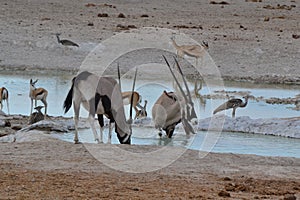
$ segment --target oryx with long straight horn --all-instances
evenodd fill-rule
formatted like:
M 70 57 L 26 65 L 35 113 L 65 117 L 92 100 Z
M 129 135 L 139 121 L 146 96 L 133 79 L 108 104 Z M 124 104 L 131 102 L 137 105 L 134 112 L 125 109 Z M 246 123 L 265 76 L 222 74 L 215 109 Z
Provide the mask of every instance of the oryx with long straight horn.
M 8 114 L 10 114 L 9 111 L 9 104 L 8 99 L 9 95 L 8 94 L 8 90 L 4 87 L 0 87 L 0 109 L 1 111 L 3 107 L 3 103 L 5 100 L 7 104 L 7 108 Z
M 64 106 L 65 114 L 69 110 L 73 102 L 74 113 L 75 129 L 75 133 L 74 142 L 79 144 L 78 133 L 78 124 L 80 107 L 81 103 L 85 109 L 89 112 L 88 120 L 92 129 L 94 136 L 95 140 L 99 143 L 103 143 L 103 129 L 104 125 L 103 116 L 104 115 L 110 120 L 109 125 L 109 142 L 110 142 L 112 127 L 112 123 L 115 123 L 115 131 L 119 140 L 121 144 L 131 144 L 131 126 L 127 122 L 125 116 L 121 93 L 119 85 L 116 80 L 110 77 L 100 77 L 96 75 L 86 71 L 85 71 L 78 74 L 72 81 L 72 86 L 64 102 Z M 95 127 L 94 123 L 95 113 L 98 117 L 98 121 L 100 125 L 100 139 L 98 136 Z
M 195 133 L 191 124 L 195 124 L 197 122 L 197 118 L 192 99 L 190 93 L 185 94 L 179 82 L 171 68 L 171 67 L 165 56 L 163 56 L 172 75 L 175 81 L 178 86 L 179 90 L 176 95 L 174 92 L 168 92 L 164 91 L 162 95 L 158 99 L 155 103 L 152 109 L 152 117 L 156 128 L 160 130 L 159 135 L 162 135 L 161 131 L 164 130 L 166 133 L 167 137 L 171 138 L 174 132 L 175 128 L 178 123 L 182 122 L 186 134 Z M 189 89 L 180 67 L 176 59 L 174 58 L 176 64 L 181 76 L 187 91 L 189 91 Z

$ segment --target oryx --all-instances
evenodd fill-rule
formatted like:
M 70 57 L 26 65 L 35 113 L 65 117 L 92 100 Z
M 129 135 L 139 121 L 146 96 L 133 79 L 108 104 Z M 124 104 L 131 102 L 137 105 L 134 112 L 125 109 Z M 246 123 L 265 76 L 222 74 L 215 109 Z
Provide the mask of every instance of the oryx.
M 100 77 L 96 75 L 86 71 L 85 71 L 78 74 L 72 81 L 72 86 L 64 102 L 64 106 L 65 114 L 69 110 L 73 102 L 74 113 L 75 129 L 75 133 L 74 142 L 77 143 L 79 142 L 78 137 L 78 124 L 80 107 L 81 103 L 85 109 L 89 112 L 88 120 L 92 129 L 94 136 L 95 140 L 99 143 L 103 143 L 103 138 L 102 138 L 104 122 L 103 119 L 103 114 L 110 120 L 109 125 L 109 134 L 108 141 L 110 144 L 111 134 L 111 127 L 112 123 L 115 123 L 115 131 L 119 140 L 121 144 L 130 144 L 131 140 L 131 126 L 126 121 L 123 104 L 122 97 L 119 85 L 116 80 L 110 77 Z M 100 125 L 100 138 L 98 137 L 97 132 L 95 128 L 94 121 L 95 114 L 99 115 L 98 116 L 98 121 Z
M 175 129 L 175 127 L 178 123 L 182 122 L 186 134 L 195 133 L 193 129 L 192 124 L 196 124 L 197 120 L 196 112 L 195 111 L 194 106 L 188 86 L 178 63 L 176 59 L 174 58 L 177 67 L 186 88 L 187 94 L 185 94 L 169 64 L 166 58 L 163 56 L 177 85 L 178 85 L 179 90 L 177 93 L 164 91 L 160 97 L 156 101 L 152 109 L 152 116 L 155 126 L 155 128 L 159 129 L 159 135 L 162 135 L 161 131 L 164 130 L 166 133 L 167 137 L 171 138 Z

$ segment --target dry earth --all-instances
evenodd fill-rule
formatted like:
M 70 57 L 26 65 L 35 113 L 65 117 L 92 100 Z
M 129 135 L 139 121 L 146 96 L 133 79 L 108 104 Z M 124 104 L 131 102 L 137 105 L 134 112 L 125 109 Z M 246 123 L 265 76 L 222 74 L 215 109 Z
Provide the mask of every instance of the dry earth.
M 226 0 L 227 4 L 213 4 L 208 1 L 142 1 L 128 0 L 95 1 L 81 0 L 74 1 L 60 0 L 49 0 L 45 1 L 35 0 L 24 1 L 18 0 L 2 0 L 1 4 L 0 21 L 0 65 L 1 73 L 17 70 L 30 73 L 35 71 L 57 73 L 64 71 L 77 71 L 81 63 L 91 49 L 100 42 L 125 29 L 148 27 L 160 27 L 174 29 L 187 34 L 197 41 L 206 40 L 211 44 L 209 52 L 224 78 L 230 80 L 242 80 L 278 83 L 300 83 L 300 72 L 299 63 L 300 59 L 299 18 L 300 13 L 298 0 L 263 0 L 259 2 Z M 300 160 L 295 158 L 279 158 L 247 155 L 217 154 L 211 153 L 199 160 L 198 152 L 189 150 L 169 167 L 153 172 L 138 174 L 132 174 L 112 170 L 92 157 L 82 145 L 76 145 L 49 138 L 42 141 L 18 143 L 0 143 L 0 199 L 190 199 L 221 199 L 225 198 L 238 199 L 300 199 Z M 54 33 L 62 33 L 62 37 L 70 39 L 79 44 L 80 48 L 66 49 L 58 45 Z M 158 147 L 134 146 L 122 147 L 134 151 L 142 149 L 146 151 Z M 126 18 L 118 17 L 121 12 Z M 110 148 L 109 144 L 103 147 Z

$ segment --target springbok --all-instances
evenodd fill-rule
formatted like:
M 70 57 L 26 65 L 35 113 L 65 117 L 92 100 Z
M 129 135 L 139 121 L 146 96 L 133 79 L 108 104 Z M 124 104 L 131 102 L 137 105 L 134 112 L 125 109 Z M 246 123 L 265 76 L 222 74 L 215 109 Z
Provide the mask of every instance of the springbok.
M 159 136 L 162 136 L 162 129 L 166 132 L 167 137 L 171 138 L 175 129 L 176 125 L 181 122 L 186 133 L 187 134 L 191 133 L 195 133 L 191 124 L 195 124 L 197 122 L 197 118 L 190 92 L 187 84 L 180 67 L 176 59 L 174 58 L 179 71 L 182 78 L 187 91 L 187 95 L 185 94 L 169 64 L 166 58 L 164 57 L 165 60 L 175 81 L 178 86 L 179 90 L 178 95 L 173 92 L 168 92 L 164 91 L 160 97 L 156 101 L 152 109 L 152 116 L 155 126 L 155 128 L 159 129 Z
M 66 114 L 71 107 L 73 102 L 74 113 L 75 129 L 75 135 L 74 140 L 75 144 L 79 143 L 78 134 L 78 124 L 80 107 L 81 103 L 85 109 L 89 112 L 88 120 L 92 129 L 94 136 L 95 140 L 99 143 L 103 143 L 103 131 L 104 127 L 103 114 L 109 119 L 109 131 L 108 144 L 111 140 L 112 123 L 115 123 L 115 131 L 119 140 L 121 144 L 131 144 L 131 126 L 127 122 L 125 116 L 121 92 L 118 84 L 116 80 L 110 77 L 100 77 L 96 75 L 86 71 L 85 71 L 78 74 L 72 81 L 72 85 L 64 102 L 64 110 Z M 100 127 L 100 138 L 98 137 L 97 132 L 95 128 L 94 121 L 95 114 L 97 114 Z
M 132 106 L 134 109 L 136 114 L 134 119 L 137 119 L 139 117 L 146 117 L 141 115 L 142 114 L 146 114 L 145 112 L 141 112 L 141 111 L 144 107 L 143 108 L 140 104 L 142 100 L 142 97 L 138 92 L 134 91 L 133 93 L 130 91 L 125 91 L 127 92 L 122 92 L 122 97 L 124 106 L 125 105 L 130 105 L 131 101 L 132 101 Z M 137 109 L 140 108 L 141 110 Z M 132 100 L 131 99 L 132 97 Z M 142 116 L 139 116 L 140 115 Z
M 177 52 L 178 57 L 182 58 L 185 56 L 183 55 L 188 55 L 188 56 L 196 58 L 196 66 L 198 66 L 198 59 L 203 57 L 205 53 L 205 49 L 206 51 L 209 47 L 207 42 L 204 41 L 203 40 L 201 45 L 178 45 L 175 41 L 175 37 L 173 34 L 171 38 L 172 43 L 175 48 Z
M 9 104 L 8 100 L 9 94 L 8 96 L 8 91 L 5 87 L 1 87 L 0 90 L 0 108 L 2 111 L 3 105 L 3 101 L 6 101 L 7 105 L 8 115 L 9 113 Z
M 147 117 L 147 113 L 146 108 L 148 101 L 146 100 L 144 100 L 144 106 L 139 108 L 142 110 L 138 110 L 138 112 L 136 118 L 137 119 L 139 119 Z
M 31 110 L 30 115 L 32 114 L 33 108 L 33 100 L 35 100 L 35 107 L 37 107 L 37 100 L 41 100 L 45 107 L 45 111 L 44 115 L 46 118 L 47 108 L 47 103 L 46 99 L 48 94 L 48 91 L 46 89 L 42 88 L 36 88 L 35 85 L 38 81 L 38 79 L 35 81 L 34 82 L 31 78 L 30 80 L 30 89 L 29 96 L 31 100 Z

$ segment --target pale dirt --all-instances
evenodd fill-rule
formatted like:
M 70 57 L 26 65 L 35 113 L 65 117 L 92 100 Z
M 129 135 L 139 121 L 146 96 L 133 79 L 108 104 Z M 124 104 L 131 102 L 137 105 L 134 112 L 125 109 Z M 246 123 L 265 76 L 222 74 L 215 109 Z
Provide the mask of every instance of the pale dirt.
M 117 1 L 85 1 L 49 0 L 45 1 L 35 0 L 26 1 L 14 0 L 2 0 L 1 4 L 0 21 L 0 36 L 0 61 L 1 73 L 14 70 L 26 70 L 29 74 L 33 71 L 61 73 L 61 71 L 76 71 L 89 51 L 100 42 L 121 31 L 116 25 L 134 25 L 138 28 L 150 26 L 177 29 L 198 41 L 207 40 L 210 45 L 209 52 L 225 79 L 300 84 L 300 39 L 293 39 L 292 34 L 300 35 L 299 26 L 300 5 L 298 0 L 290 1 L 264 0 L 260 3 L 228 0 L 229 5 L 213 5 L 206 1 Z M 189 150 L 171 165 L 158 171 L 140 174 L 132 174 L 112 170 L 92 157 L 82 145 L 77 145 L 48 138 L 43 141 L 16 143 L 0 143 L 0 199 L 222 199 L 220 191 L 227 191 L 232 199 L 283 199 L 288 194 L 293 194 L 300 199 L 300 160 L 295 158 L 285 158 L 263 157 L 251 155 L 219 154 L 211 153 L 199 160 L 198 152 Z M 54 34 L 58 32 L 62 33 L 62 38 L 67 38 L 79 44 L 80 48 L 66 49 L 58 45 Z M 269 5 L 276 7 L 277 4 L 296 5 L 291 10 L 283 9 L 267 9 L 262 7 Z M 142 150 L 147 151 L 157 147 L 132 145 L 124 147 L 134 151 Z M 108 13 L 108 18 L 98 17 L 98 13 Z M 119 13 L 124 13 L 127 18 L 118 18 Z M 145 13 L 150 17 L 140 17 Z M 269 21 L 263 20 L 269 17 Z

